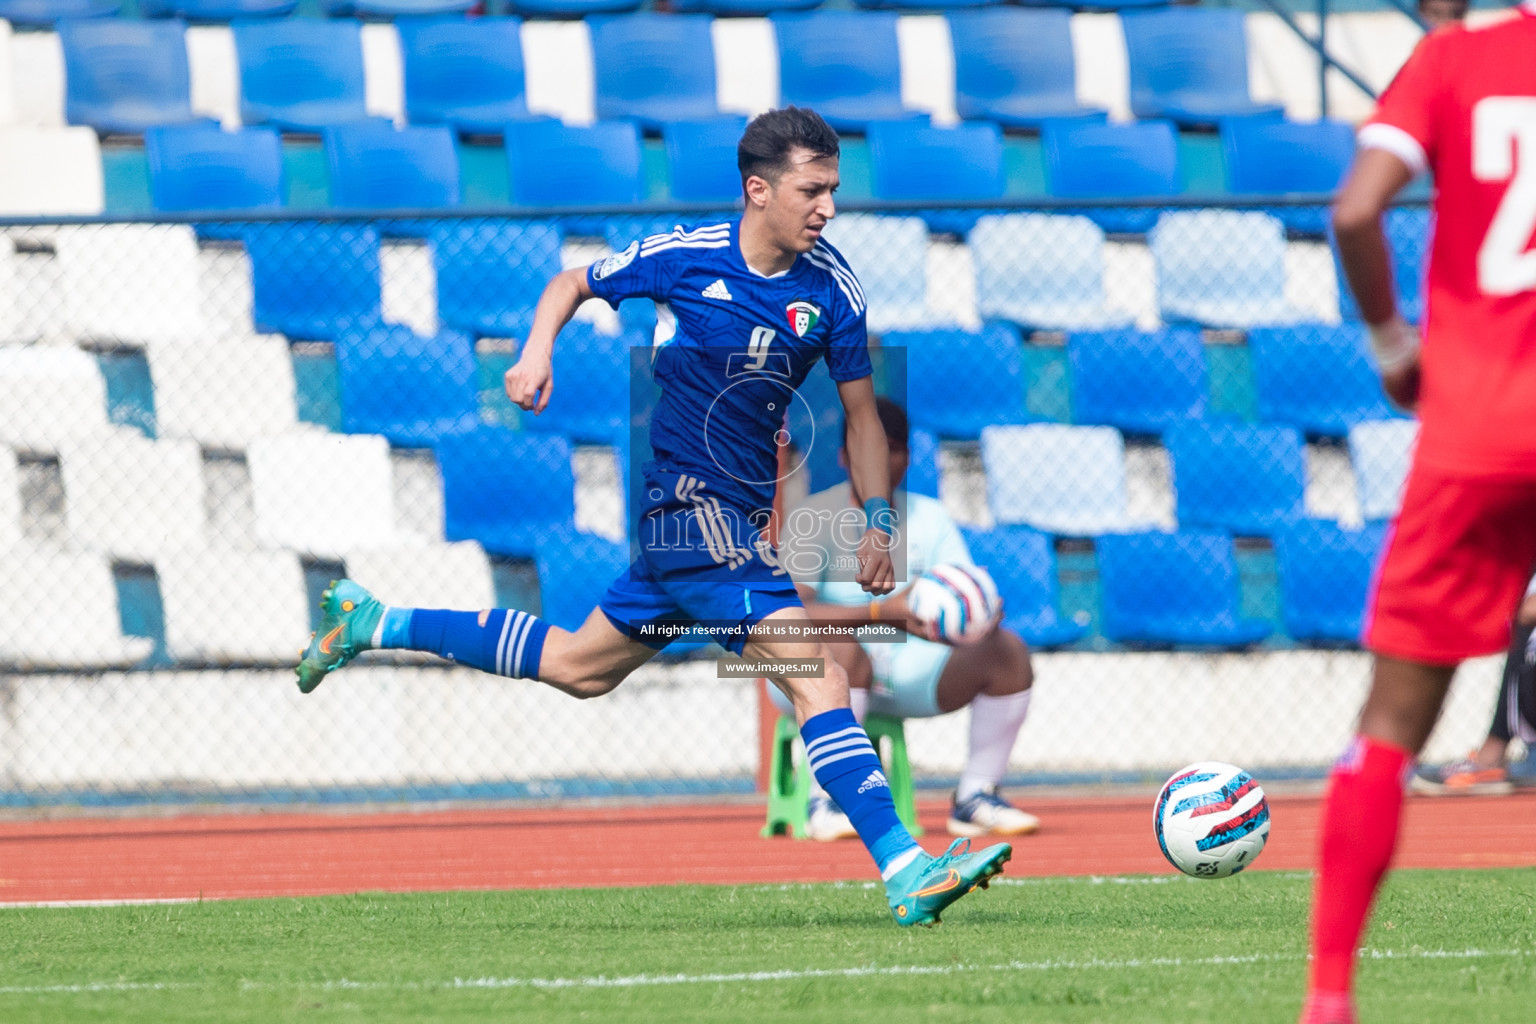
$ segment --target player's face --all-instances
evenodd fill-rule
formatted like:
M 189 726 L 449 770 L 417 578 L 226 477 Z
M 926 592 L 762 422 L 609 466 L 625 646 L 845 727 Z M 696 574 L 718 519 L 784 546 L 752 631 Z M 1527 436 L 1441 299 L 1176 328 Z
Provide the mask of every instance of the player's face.
M 1465 17 L 1468 4 L 1465 0 L 1420 0 L 1418 7 L 1420 18 L 1424 20 L 1431 30 L 1445 25 L 1459 22 Z
M 766 189 L 765 218 L 776 245 L 786 252 L 805 253 L 813 248 L 827 223 L 836 213 L 833 195 L 839 184 L 839 162 L 837 157 L 817 157 L 808 150 L 797 147 L 790 152 L 788 168 Z

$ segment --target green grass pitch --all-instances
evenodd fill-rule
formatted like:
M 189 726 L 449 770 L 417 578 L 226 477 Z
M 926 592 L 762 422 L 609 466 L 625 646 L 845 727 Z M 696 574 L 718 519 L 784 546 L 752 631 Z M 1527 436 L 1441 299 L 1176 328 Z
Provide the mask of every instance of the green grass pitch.
M 1228 1022 L 1294 1024 L 1303 981 L 1309 877 L 1293 873 L 1251 873 L 1218 883 L 1166 878 L 1016 880 L 966 899 L 934 930 L 895 928 L 876 888 L 858 884 L 386 895 L 92 908 L 0 910 L 0 1022 L 334 1021 L 863 1022 Z M 1529 1022 L 1536 1018 L 1536 870 L 1398 873 L 1384 892 L 1361 972 L 1364 1023 Z

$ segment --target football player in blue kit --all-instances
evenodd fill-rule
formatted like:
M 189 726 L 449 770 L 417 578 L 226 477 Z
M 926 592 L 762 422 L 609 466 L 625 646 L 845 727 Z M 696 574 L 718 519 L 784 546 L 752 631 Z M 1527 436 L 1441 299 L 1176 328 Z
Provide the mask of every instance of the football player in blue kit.
M 816 361 L 825 359 L 845 410 L 848 469 L 870 525 L 857 545 L 858 584 L 877 597 L 895 589 L 890 546 L 901 541 L 891 497 L 886 438 L 877 413 L 866 337 L 865 298 L 854 273 L 820 234 L 834 214 L 839 167 L 839 137 L 816 112 L 790 107 L 753 118 L 737 147 L 746 208 L 740 216 L 646 237 L 588 267 L 561 272 L 545 288 L 519 360 L 506 374 L 506 392 L 522 409 L 540 414 L 553 400 L 580 401 L 578 381 L 557 386 L 556 336 L 584 300 L 646 297 L 657 303 L 658 324 L 650 363 L 660 394 L 648 429 L 654 458 L 644 465 L 637 559 L 613 584 L 582 626 L 570 633 L 517 610 L 455 611 L 388 607 L 349 579 L 334 583 L 324 596 L 322 623 L 298 667 L 300 689 L 306 693 L 362 650 L 385 647 L 427 651 L 488 672 L 541 681 L 582 699 L 606 694 L 668 644 L 667 629 L 699 622 L 733 653 L 754 660 L 821 661 L 824 675 L 784 673 L 773 680 L 792 701 L 815 778 L 846 814 L 879 867 L 893 916 L 902 925 L 937 923 L 944 908 L 998 874 L 1012 853 L 1006 843 L 971 852 L 963 839 L 935 858 L 922 850 L 899 820 L 877 754 L 850 709 L 848 677 L 821 640 L 773 637 L 770 624 L 810 621 L 765 531 L 774 496 L 785 410 Z

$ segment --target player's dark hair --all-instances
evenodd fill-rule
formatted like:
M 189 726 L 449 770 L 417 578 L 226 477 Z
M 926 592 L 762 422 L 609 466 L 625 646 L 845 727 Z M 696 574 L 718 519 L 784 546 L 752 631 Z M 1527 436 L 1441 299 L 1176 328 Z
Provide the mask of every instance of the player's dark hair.
M 839 136 L 818 113 L 808 108 L 789 106 L 760 114 L 751 120 L 738 143 L 737 152 L 738 166 L 743 183 L 754 174 L 774 184 L 788 167 L 790 152 L 796 148 L 804 148 L 819 158 L 839 156 Z
M 877 395 L 875 400 L 877 412 L 889 446 L 894 449 L 899 448 L 904 450 L 909 447 L 909 424 L 907 415 L 903 407 L 893 399 L 883 395 Z M 847 429 L 846 418 L 843 420 L 843 446 L 846 447 Z

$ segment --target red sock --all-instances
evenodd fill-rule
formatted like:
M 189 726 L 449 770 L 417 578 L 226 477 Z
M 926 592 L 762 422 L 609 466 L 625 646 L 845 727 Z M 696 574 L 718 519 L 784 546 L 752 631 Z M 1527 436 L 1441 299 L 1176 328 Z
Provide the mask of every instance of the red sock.
M 1415 758 L 1407 751 L 1381 740 L 1358 735 L 1334 767 L 1323 815 L 1319 871 L 1314 892 L 1311 946 L 1312 957 L 1309 989 L 1315 992 L 1350 993 L 1359 941 L 1377 889 L 1388 867 L 1396 844 L 1406 775 Z

